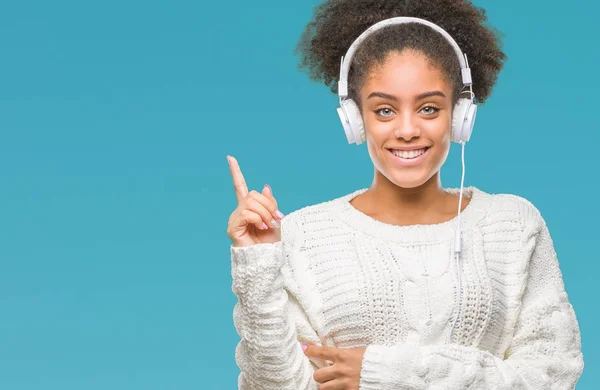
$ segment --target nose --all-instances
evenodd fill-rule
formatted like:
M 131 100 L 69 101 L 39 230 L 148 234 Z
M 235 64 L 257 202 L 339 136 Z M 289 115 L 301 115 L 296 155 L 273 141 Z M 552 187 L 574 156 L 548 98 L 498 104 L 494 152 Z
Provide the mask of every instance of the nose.
M 415 121 L 411 112 L 407 110 L 403 114 L 398 116 L 397 122 L 395 127 L 394 132 L 395 137 L 399 139 L 401 138 L 407 142 L 411 141 L 414 138 L 418 138 L 421 134 L 421 130 L 416 120 Z

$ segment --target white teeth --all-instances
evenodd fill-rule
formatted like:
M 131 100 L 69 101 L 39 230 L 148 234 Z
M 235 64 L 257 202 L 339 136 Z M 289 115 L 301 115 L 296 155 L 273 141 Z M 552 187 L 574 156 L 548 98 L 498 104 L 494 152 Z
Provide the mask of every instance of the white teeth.
M 426 148 L 417 150 L 410 151 L 406 151 L 392 150 L 392 152 L 395 156 L 407 159 L 410 159 L 415 158 L 423 154 L 426 150 Z

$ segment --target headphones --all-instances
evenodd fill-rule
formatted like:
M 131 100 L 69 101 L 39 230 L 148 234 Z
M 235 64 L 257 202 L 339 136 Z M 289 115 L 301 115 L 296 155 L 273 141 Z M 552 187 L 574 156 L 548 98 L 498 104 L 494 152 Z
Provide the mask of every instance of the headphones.
M 348 83 L 347 79 L 352 58 L 356 50 L 363 40 L 379 29 L 392 25 L 411 23 L 417 23 L 427 25 L 442 34 L 452 46 L 457 54 L 460 65 L 463 85 L 469 88 L 470 98 L 459 98 L 454 108 L 452 118 L 452 129 L 451 138 L 453 142 L 464 144 L 470 139 L 476 116 L 477 106 L 474 102 L 474 95 L 472 91 L 472 83 L 471 72 L 467 60 L 466 54 L 463 54 L 456 42 L 447 32 L 440 27 L 426 20 L 412 17 L 394 17 L 376 23 L 363 32 L 352 44 L 346 54 L 341 58 L 340 77 L 338 84 L 338 93 L 340 106 L 337 110 L 349 143 L 359 145 L 365 141 L 365 134 L 364 125 L 361 114 L 357 105 L 352 99 L 348 99 Z

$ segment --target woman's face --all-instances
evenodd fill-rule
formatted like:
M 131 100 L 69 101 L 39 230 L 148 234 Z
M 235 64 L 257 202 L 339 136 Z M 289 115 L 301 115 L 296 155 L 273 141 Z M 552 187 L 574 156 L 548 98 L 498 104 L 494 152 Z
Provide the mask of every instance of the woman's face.
M 361 88 L 360 93 L 368 151 L 377 171 L 391 182 L 402 188 L 414 188 L 424 184 L 439 172 L 448 155 L 450 144 L 452 106 L 452 85 L 443 75 L 441 70 L 429 63 L 422 53 L 405 49 L 402 53 L 392 51 L 381 66 L 374 66 Z

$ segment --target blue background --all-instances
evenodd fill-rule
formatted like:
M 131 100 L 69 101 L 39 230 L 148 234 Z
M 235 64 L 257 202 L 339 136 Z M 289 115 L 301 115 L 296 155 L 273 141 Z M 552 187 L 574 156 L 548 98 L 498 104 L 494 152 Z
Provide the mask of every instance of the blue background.
M 348 146 L 336 113 L 336 96 L 298 71 L 293 51 L 317 1 L 208 2 L 119 0 L 43 2 L 39 1 L 1 2 L 0 21 L 0 389 L 50 389 L 235 389 L 238 372 L 233 353 L 239 338 L 233 326 L 232 311 L 236 299 L 231 290 L 229 241 L 226 235 L 227 218 L 236 206 L 225 155 L 237 156 L 251 189 L 270 183 L 284 213 L 370 185 L 373 169 L 365 147 Z M 479 1 L 475 3 L 487 8 L 490 22 L 504 32 L 504 47 L 509 59 L 491 99 L 480 108 L 475 132 L 466 150 L 467 166 L 466 183 L 490 192 L 514 193 L 528 198 L 541 210 L 552 232 L 570 298 L 580 321 L 586 367 L 577 389 L 593 389 L 600 380 L 597 276 L 599 272 L 597 155 L 600 142 L 597 102 L 600 60 L 597 48 L 596 1 Z M 455 145 L 443 170 L 443 184 L 451 188 L 460 184 L 460 149 Z

